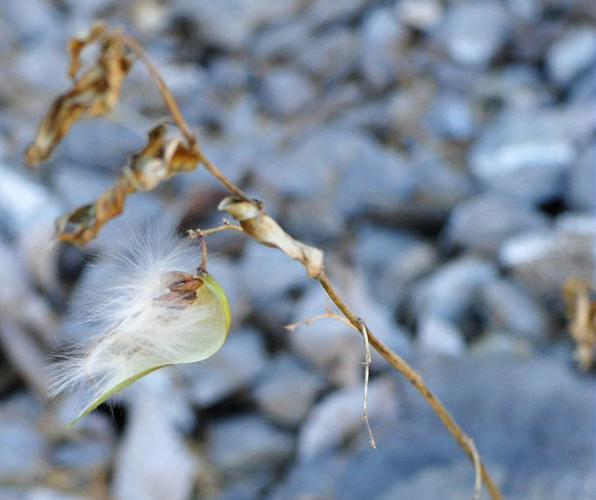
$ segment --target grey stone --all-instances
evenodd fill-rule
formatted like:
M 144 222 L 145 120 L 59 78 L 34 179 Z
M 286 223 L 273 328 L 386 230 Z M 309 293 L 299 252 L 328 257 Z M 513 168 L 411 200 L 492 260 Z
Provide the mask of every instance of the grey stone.
M 421 358 L 416 365 L 428 384 L 474 441 L 484 461 L 502 487 L 505 497 L 509 498 L 509 493 L 516 493 L 516 499 L 528 498 L 532 480 L 552 476 L 552 485 L 562 489 L 561 478 L 574 473 L 585 480 L 593 471 L 594 444 L 591 438 L 594 428 L 593 385 L 589 378 L 580 376 L 566 363 L 542 358 L 518 359 L 508 356 L 466 358 L 433 357 Z M 397 419 L 373 426 L 379 446 L 378 451 L 372 454 L 365 443 L 350 457 L 350 461 L 337 482 L 336 498 L 348 499 L 377 498 L 399 484 L 405 485 L 428 467 L 446 467 L 462 460 L 462 452 L 417 392 L 410 389 L 408 382 L 398 378 L 401 411 Z M 434 498 L 429 481 L 429 495 L 419 490 L 417 498 Z M 471 493 L 473 485 L 471 481 L 466 483 Z
M 346 77 L 352 70 L 355 66 L 356 60 L 356 51 L 358 44 L 358 40 L 351 30 L 344 28 L 339 28 L 324 32 L 319 36 L 311 38 L 311 43 L 305 46 L 298 57 L 297 63 L 314 76 L 321 79 L 326 82 L 333 81 Z
M 429 31 L 436 27 L 442 19 L 444 13 L 443 8 L 440 2 L 436 0 L 402 0 L 396 4 L 395 8 L 399 20 L 406 25 L 420 30 Z
M 63 93 L 68 90 L 70 83 L 66 73 L 66 60 L 61 67 L 57 69 L 57 61 L 64 61 L 63 48 L 62 46 L 46 42 L 34 45 L 26 50 L 15 62 L 13 67 L 14 73 L 13 77 L 17 80 L 21 87 L 30 91 L 44 95 L 51 99 L 54 95 Z
M 70 162 L 70 161 L 60 162 L 52 172 L 52 183 L 55 192 L 65 204 L 67 210 L 73 210 L 96 200 L 101 194 L 109 189 L 114 183 L 114 177 L 101 172 L 98 172 L 96 168 L 87 168 Z
M 117 455 L 114 476 L 111 487 L 111 493 L 114 499 L 131 500 L 170 498 L 174 500 L 180 500 L 188 498 L 191 492 L 199 461 L 186 446 L 185 442 L 170 422 L 164 409 L 164 402 L 147 391 L 136 391 L 137 398 L 133 402 L 131 419 Z
M 366 81 L 374 88 L 383 88 L 395 82 L 397 77 L 399 56 L 401 48 L 401 43 L 406 36 L 392 8 L 376 9 L 369 14 L 364 19 L 361 31 L 360 54 L 359 67 Z
M 16 4 L 11 2 L 2 4 L 0 8 L 0 18 L 5 21 L 7 26 L 21 44 L 24 42 L 29 45 L 39 42 L 48 42 L 53 39 L 59 40 L 61 20 L 59 15 L 59 11 L 51 5 L 41 0 L 25 0 Z
M 23 497 L 19 497 L 19 500 L 23 498 L 27 500 L 84 500 L 83 496 L 73 494 L 69 494 L 62 491 L 39 486 L 29 489 L 28 493 Z
M 503 266 L 512 270 L 515 275 L 536 294 L 540 296 L 557 296 L 568 279 L 579 277 L 590 278 L 594 276 L 594 258 L 593 253 L 594 223 L 591 232 L 584 232 L 555 230 L 529 233 L 512 238 L 505 243 L 499 254 L 500 261 Z
M 49 222 L 52 226 L 54 221 L 63 211 L 61 203 L 42 183 L 23 172 L 0 163 L 0 176 L 3 180 L 0 184 L 0 213 L 13 236 L 25 231 L 30 231 L 39 224 Z
M 451 94 L 445 94 L 437 97 L 433 103 L 427 117 L 430 127 L 438 136 L 459 141 L 464 141 L 469 140 L 474 136 L 477 129 L 477 121 L 474 115 L 470 101 L 463 97 Z
M 253 392 L 258 408 L 268 417 L 276 423 L 287 426 L 296 426 L 300 424 L 309 412 L 319 391 L 324 387 L 323 382 L 318 376 L 304 368 L 292 357 L 288 355 L 280 355 L 268 365 L 263 381 L 257 385 Z
M 253 302 L 262 303 L 266 306 L 271 300 L 292 290 L 304 286 L 306 281 L 305 269 L 297 262 L 289 259 L 283 252 L 260 245 L 248 245 L 245 253 L 240 271 L 240 278 L 247 293 L 251 297 Z
M 249 474 L 226 478 L 225 484 L 225 488 L 221 493 L 209 498 L 215 500 L 253 500 L 256 498 L 262 498 L 263 492 L 267 490 L 270 485 L 275 481 L 276 477 L 275 471 L 269 470 L 255 470 Z
M 271 494 L 266 498 L 269 500 L 295 500 L 307 498 L 328 499 L 337 498 L 336 494 L 338 477 L 343 469 L 345 460 L 333 454 L 329 454 L 312 460 L 298 462 L 293 465 L 285 477 L 276 485 Z
M 249 81 L 248 69 L 244 61 L 227 57 L 225 58 L 219 58 L 209 66 L 209 76 L 210 82 L 216 92 L 224 94 L 242 90 L 245 88 Z
M 471 92 L 476 102 L 489 104 L 493 103 L 501 108 L 521 111 L 525 109 L 539 108 L 552 102 L 552 98 L 541 74 L 531 65 L 516 64 L 481 74 L 476 78 L 470 79 Z M 491 117 L 491 123 L 496 118 Z
M 463 256 L 441 267 L 428 277 L 417 283 L 413 290 L 411 308 L 418 319 L 431 315 L 436 315 L 457 325 L 469 314 L 480 289 L 493 279 L 496 273 L 494 266 L 488 262 L 475 257 Z
M 445 466 L 428 466 L 405 480 L 398 481 L 383 494 L 375 498 L 379 500 L 438 498 L 446 500 L 459 500 L 469 497 L 474 481 L 474 472 L 467 461 L 462 460 Z
M 270 71 L 265 75 L 262 83 L 261 96 L 264 105 L 275 117 L 280 118 L 289 116 L 308 109 L 312 109 L 316 96 L 316 88 L 304 75 L 297 71 L 290 69 L 278 68 Z
M 214 3 L 209 0 L 186 0 L 179 2 L 178 11 L 187 15 L 195 20 L 205 39 L 215 45 L 228 50 L 241 50 L 247 46 L 249 41 L 257 29 L 261 28 L 272 22 L 280 22 L 286 20 L 297 11 L 301 3 L 295 0 L 273 1 L 251 0 L 226 0 Z
M 292 455 L 293 441 L 289 434 L 277 429 L 263 418 L 256 415 L 246 414 L 238 417 L 234 417 L 214 422 L 209 432 L 209 453 L 214 465 L 223 472 L 232 476 L 270 468 L 280 467 Z
M 521 287 L 510 281 L 503 279 L 499 279 L 488 284 L 481 290 L 482 298 L 491 329 L 504 330 L 521 336 L 531 341 L 546 341 L 550 332 L 550 327 L 548 315 L 540 303 Z
M 596 67 L 588 70 L 574 80 L 569 91 L 569 101 L 578 103 L 585 102 L 596 97 Z
M 539 21 L 543 13 L 544 5 L 538 0 L 506 0 L 506 5 L 512 16 L 522 21 L 530 23 Z
M 423 318 L 419 321 L 417 333 L 417 344 L 420 349 L 425 352 L 451 356 L 460 356 L 465 352 L 466 346 L 464 341 L 462 332 L 453 324 L 438 317 L 428 316 Z
M 253 330 L 243 329 L 230 332 L 230 336 L 222 348 L 217 354 L 201 363 L 192 364 L 182 368 L 186 377 L 192 384 L 189 389 L 189 397 L 200 406 L 208 406 L 219 402 L 242 389 L 249 386 L 258 374 L 266 368 L 267 359 L 260 333 Z
M 527 231 L 543 229 L 547 227 L 547 219 L 527 204 L 509 197 L 488 192 L 475 196 L 457 205 L 451 213 L 444 233 L 449 243 L 469 249 L 487 253 L 492 255 L 496 254 L 506 239 Z
M 534 354 L 533 348 L 528 340 L 517 335 L 501 331 L 490 331 L 483 335 L 470 346 L 470 354 L 477 357 L 500 357 L 505 356 L 526 359 L 530 357 Z
M 577 154 L 573 139 L 574 132 L 569 129 L 564 116 L 553 112 L 542 111 L 538 112 L 513 112 L 502 115 L 489 126 L 470 152 L 470 169 L 484 185 L 533 203 L 541 202 L 561 195 L 564 177 Z
M 453 207 L 458 203 L 472 195 L 476 190 L 469 175 L 444 162 L 428 151 L 419 150 L 414 153 L 408 165 L 409 175 L 409 189 L 406 193 L 395 200 L 393 209 L 384 211 L 388 220 L 395 223 L 415 230 L 425 227 L 433 230 L 442 225 Z
M 363 410 L 362 405 L 363 387 L 358 386 L 350 388 L 342 389 L 331 394 L 317 404 L 302 427 L 298 440 L 298 458 L 306 460 L 311 460 L 339 447 L 350 437 L 359 431 L 366 435 L 366 429 L 362 421 Z M 393 381 L 388 378 L 382 378 L 371 381 L 368 393 L 368 407 L 369 417 L 372 422 L 395 418 L 398 410 L 398 405 Z
M 6 420 L 3 417 L 0 421 L 0 481 L 4 482 L 11 481 L 31 481 L 43 474 L 45 467 L 45 458 L 48 448 L 47 440 L 32 423 L 26 421 Z
M 569 181 L 566 193 L 566 199 L 571 208 L 576 209 L 590 211 L 596 207 L 596 143 L 585 150 L 580 156 L 569 173 Z
M 120 172 L 132 154 L 144 146 L 146 139 L 141 132 L 135 132 L 129 127 L 116 123 L 103 120 L 87 120 L 79 123 L 74 126 L 62 143 L 57 151 L 58 155 L 72 165 L 83 165 L 87 168 L 106 170 L 110 173 Z
M 357 245 L 354 252 L 356 261 L 363 267 L 364 275 L 372 295 L 376 300 L 392 308 L 396 307 L 403 299 L 412 283 L 423 274 L 432 270 L 438 259 L 437 252 L 432 245 L 400 231 L 387 229 L 376 226 L 366 226 L 358 234 Z
M 273 189 L 283 196 L 292 199 L 325 199 L 333 202 L 328 205 L 340 222 L 345 217 L 363 213 L 389 213 L 410 193 L 413 184 L 412 171 L 399 155 L 377 144 L 367 135 L 336 126 L 329 126 L 309 134 L 297 142 L 289 151 L 281 148 L 274 159 L 261 167 L 256 174 L 263 189 Z
M 295 60 L 300 53 L 305 50 L 306 45 L 305 40 L 309 40 L 312 36 L 311 32 L 312 28 L 309 23 L 301 22 L 293 22 L 273 26 L 265 29 L 257 35 L 255 42 L 249 48 L 251 55 L 258 61 L 278 61 Z
M 359 13 L 366 6 L 367 0 L 347 0 L 340 2 L 330 2 L 326 0 L 314 0 L 305 15 L 313 24 L 318 25 L 342 21 L 347 21 L 356 17 Z
M 110 465 L 112 457 L 112 443 L 108 440 L 84 440 L 58 444 L 50 453 L 50 461 L 56 467 L 75 471 L 85 474 L 93 473 L 99 470 L 107 470 Z
M 447 51 L 453 60 L 463 65 L 482 66 L 490 62 L 505 42 L 508 28 L 508 20 L 506 12 L 499 1 L 488 0 L 476 2 L 455 4 L 447 12 L 444 24 L 440 29 L 439 41 L 446 45 Z
M 577 76 L 588 67 L 594 64 L 596 57 L 596 31 L 593 27 L 583 26 L 574 29 L 565 34 L 562 38 L 556 41 L 548 50 L 546 56 L 546 63 L 550 78 L 559 85 L 566 86 Z

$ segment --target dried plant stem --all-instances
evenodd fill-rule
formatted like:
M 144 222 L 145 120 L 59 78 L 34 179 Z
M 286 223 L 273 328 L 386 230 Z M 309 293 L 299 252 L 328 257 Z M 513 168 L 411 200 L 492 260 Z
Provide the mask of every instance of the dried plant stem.
M 363 364 L 364 368 L 364 383 L 363 406 L 363 414 L 362 419 L 367 429 L 369 440 L 369 444 L 371 448 L 375 449 L 377 448 L 375 439 L 369 422 L 368 413 L 368 391 L 369 383 L 370 367 L 372 360 L 369 341 L 368 329 L 363 321 L 361 321 L 361 327 L 360 331 L 363 338 L 365 350 L 365 356 Z
M 220 169 L 207 158 L 203 154 L 195 136 L 185 120 L 175 99 L 156 68 L 137 41 L 132 38 L 122 34 L 121 39 L 135 54 L 143 63 L 158 88 L 163 100 L 175 123 L 185 138 L 189 146 L 194 146 L 197 152 L 200 156 L 200 162 L 230 193 L 239 198 L 246 201 L 250 201 L 249 197 L 223 174 Z
M 441 402 L 429 389 L 422 378 L 406 361 L 380 341 L 369 329 L 365 327 L 366 341 L 414 386 L 420 393 L 437 415 L 441 421 L 473 463 L 476 469 L 480 468 L 480 475 L 493 500 L 499 500 L 503 498 L 498 488 L 493 482 L 487 470 L 478 457 L 478 453 L 471 439 L 462 430 Z M 163 99 L 175 122 L 188 142 L 200 156 L 200 161 L 211 174 L 233 195 L 256 206 L 256 201 L 251 199 L 229 179 L 225 175 L 218 167 L 205 157 L 194 135 L 185 121 L 171 92 L 163 81 L 158 71 L 146 55 L 144 51 L 134 39 L 122 35 L 124 41 L 143 62 L 159 89 Z M 363 321 L 346 305 L 329 280 L 322 266 L 320 270 L 314 278 L 319 282 L 330 298 L 353 327 L 364 336 Z M 258 206 L 260 212 L 262 207 Z
M 364 344 L 365 355 L 363 364 L 364 370 L 363 412 L 362 420 L 366 427 L 369 439 L 369 444 L 371 448 L 376 449 L 376 441 L 369 422 L 368 413 L 368 395 L 370 368 L 372 360 L 368 338 L 368 331 L 366 326 L 362 320 L 359 331 L 362 335 Z M 309 325 L 321 319 L 334 319 L 345 324 L 350 328 L 355 328 L 353 324 L 344 317 L 331 312 L 320 314 L 302 321 L 286 325 L 285 328 L 290 331 L 294 331 L 299 325 Z
M 224 219 L 222 225 L 207 229 L 202 229 L 188 230 L 187 233 L 188 237 L 192 239 L 197 239 L 219 233 L 227 231 L 233 231 L 244 232 L 241 226 L 232 224 L 228 219 Z
M 406 361 L 380 341 L 371 331 L 367 328 L 369 344 L 378 352 L 416 388 L 435 412 L 441 421 L 476 467 L 479 467 L 482 480 L 493 500 L 499 500 L 503 498 L 498 488 L 493 482 L 487 470 L 478 457 L 478 453 L 470 437 L 465 434 L 445 407 L 426 385 L 423 379 Z M 343 301 L 329 280 L 324 270 L 316 279 L 323 287 L 332 301 L 356 329 L 360 330 L 361 319 L 356 316 Z
M 123 43 L 131 49 L 134 53 L 143 63 L 157 87 L 168 110 L 177 126 L 187 141 L 189 145 L 196 145 L 196 138 L 184 118 L 174 97 L 162 78 L 159 72 L 148 57 L 143 49 L 136 40 L 123 34 L 119 34 Z
M 214 177 L 233 195 L 242 200 L 247 201 L 253 201 L 246 194 L 231 181 L 224 174 L 218 167 L 202 154 L 202 153 L 199 149 L 200 157 L 201 155 L 200 161 L 207 171 Z

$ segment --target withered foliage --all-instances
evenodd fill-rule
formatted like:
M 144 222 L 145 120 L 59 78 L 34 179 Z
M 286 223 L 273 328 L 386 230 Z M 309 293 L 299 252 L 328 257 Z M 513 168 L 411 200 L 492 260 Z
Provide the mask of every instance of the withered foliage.
M 296 240 L 286 233 L 276 221 L 265 213 L 256 201 L 246 201 L 231 197 L 226 197 L 220 202 L 218 209 L 226 212 L 239 221 L 244 232 L 263 245 L 278 248 L 292 259 L 300 262 L 305 268 L 309 277 L 313 278 L 319 275 L 323 266 L 323 253 L 320 249 L 305 244 Z
M 123 42 L 118 32 L 107 32 L 103 25 L 96 25 L 86 37 L 71 39 L 68 46 L 70 61 L 68 73 L 73 82 L 73 87 L 54 101 L 39 127 L 36 138 L 26 152 L 26 161 L 29 166 L 34 166 L 46 160 L 75 123 L 81 119 L 106 115 L 118 101 L 122 84 L 132 65 L 134 56 Z M 79 77 L 78 74 L 81 67 L 81 52 L 92 43 L 100 43 L 100 53 L 96 62 Z
M 55 100 L 40 125 L 35 140 L 25 153 L 28 165 L 33 166 L 45 161 L 75 123 L 82 119 L 105 115 L 117 104 L 122 84 L 130 69 L 136 55 L 128 45 L 125 37 L 118 31 L 108 32 L 102 24 L 93 27 L 86 37 L 70 39 L 68 46 L 69 62 L 68 76 L 74 81 L 72 89 Z M 57 220 L 57 239 L 77 245 L 84 245 L 96 237 L 103 225 L 123 211 L 127 196 L 135 192 L 152 190 L 162 182 L 181 172 L 187 172 L 196 168 L 201 158 L 200 154 L 194 144 L 189 144 L 181 136 L 169 138 L 167 126 L 161 123 L 149 132 L 146 146 L 132 156 L 113 186 L 105 192 L 93 203 L 83 206 Z M 99 44 L 99 56 L 93 65 L 79 77 L 82 64 L 81 59 L 82 52 L 92 44 Z
M 594 356 L 596 344 L 596 301 L 592 295 L 590 285 L 585 281 L 578 279 L 571 279 L 565 285 L 563 292 L 563 296 L 566 303 L 567 313 L 569 324 L 569 331 L 576 344 L 575 356 L 582 370 L 587 370 L 594 364 Z
M 84 245 L 96 237 L 103 225 L 123 211 L 127 196 L 135 192 L 152 190 L 162 182 L 181 172 L 187 172 L 196 168 L 200 159 L 198 152 L 186 146 L 180 138 L 167 138 L 167 126 L 162 124 L 157 126 L 149 132 L 147 145 L 141 150 L 133 155 L 113 187 L 108 190 L 99 197 L 95 203 L 83 206 L 73 212 L 62 217 L 57 222 L 57 239 L 77 245 Z

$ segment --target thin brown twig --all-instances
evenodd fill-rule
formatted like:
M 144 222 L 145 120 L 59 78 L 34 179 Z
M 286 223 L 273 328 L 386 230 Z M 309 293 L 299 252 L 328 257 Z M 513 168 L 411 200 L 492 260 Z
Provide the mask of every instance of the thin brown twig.
M 354 328 L 352 324 L 344 317 L 335 313 L 329 312 L 319 314 L 304 320 L 289 324 L 284 326 L 284 328 L 291 332 L 300 326 L 305 325 L 310 325 L 322 319 L 334 319 L 338 321 L 343 323 L 350 328 Z
M 152 79 L 156 84 L 164 102 L 174 121 L 187 141 L 189 145 L 196 145 L 197 141 L 195 136 L 185 120 L 175 99 L 157 69 L 146 54 L 144 50 L 136 40 L 122 33 L 123 34 L 119 34 L 123 43 L 129 47 L 142 62 L 148 71 Z
M 241 226 L 232 224 L 231 222 L 225 219 L 222 225 L 207 229 L 192 229 L 187 231 L 188 237 L 192 239 L 197 239 L 202 236 L 205 237 L 227 231 L 231 231 L 244 232 Z
M 480 462 L 481 477 L 493 500 L 502 500 L 502 496 L 498 488 L 493 482 L 486 468 L 480 460 L 476 460 L 477 452 L 470 444 L 471 440 L 460 427 L 441 402 L 426 385 L 422 377 L 402 358 L 383 343 L 368 329 L 369 344 L 378 352 L 416 388 L 438 416 L 441 421 L 473 463 Z M 329 280 L 324 271 L 316 278 L 338 308 L 355 328 L 359 329 L 360 320 L 343 301 Z
M 189 146 L 193 147 L 195 151 L 199 154 L 201 163 L 230 193 L 239 198 L 246 201 L 251 201 L 249 197 L 229 179 L 225 175 L 221 170 L 204 155 L 196 137 L 185 120 L 175 99 L 157 69 L 138 42 L 132 38 L 122 34 L 120 36 L 122 40 L 135 54 L 139 58 L 146 68 L 150 76 L 158 88 L 163 100 L 175 123 L 185 138 Z
M 368 332 L 365 324 L 361 320 L 361 327 L 359 331 L 363 336 L 365 355 L 363 364 L 364 368 L 363 412 L 361 419 L 365 425 L 368 435 L 370 448 L 377 449 L 376 442 L 370 424 L 368 414 L 368 395 L 370 368 L 372 360 L 368 338 Z M 354 325 L 344 317 L 332 312 L 326 312 L 298 322 L 286 325 L 285 328 L 292 332 L 298 327 L 302 325 L 310 325 L 322 319 L 334 319 L 343 323 L 351 329 L 355 329 Z
M 480 460 L 476 449 L 471 440 L 462 430 L 441 402 L 429 389 L 420 375 L 402 358 L 384 344 L 367 328 L 366 331 L 368 343 L 380 354 L 416 388 L 438 416 L 441 421 L 473 463 L 476 469 L 480 468 L 480 475 L 493 500 L 499 500 L 503 498 L 498 488 L 493 482 L 487 470 Z M 122 35 L 125 42 L 143 62 L 159 89 L 163 99 L 174 120 L 189 143 L 199 154 L 203 165 L 231 194 L 247 202 L 257 203 L 252 200 L 230 180 L 223 173 L 218 167 L 204 156 L 198 144 L 194 135 L 185 121 L 175 100 L 157 70 L 138 43 L 133 39 Z M 353 327 L 362 334 L 360 318 L 355 315 L 343 301 L 329 280 L 322 268 L 315 278 L 319 282 L 330 298 Z
M 197 149 L 201 157 L 200 161 L 207 171 L 217 179 L 230 193 L 239 198 L 245 201 L 252 201 L 247 195 L 230 180 L 226 177 L 224 173 L 212 162 L 204 155 L 200 149 Z

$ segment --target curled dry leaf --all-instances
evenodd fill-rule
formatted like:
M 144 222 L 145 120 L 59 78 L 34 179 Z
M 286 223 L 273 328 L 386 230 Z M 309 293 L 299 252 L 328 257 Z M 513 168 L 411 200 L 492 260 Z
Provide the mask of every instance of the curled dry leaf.
M 114 186 L 100 196 L 95 203 L 83 206 L 57 220 L 57 239 L 77 245 L 84 245 L 96 237 L 103 225 L 123 211 L 127 196 L 135 192 L 152 190 L 162 182 L 181 172 L 186 172 L 195 169 L 201 156 L 191 148 L 186 146 L 179 137 L 167 139 L 167 127 L 161 123 L 149 132 L 147 145 L 140 151 L 132 155 L 128 164 Z
M 37 165 L 48 158 L 54 149 L 77 121 L 86 118 L 101 116 L 109 112 L 118 101 L 122 83 L 132 66 L 133 55 L 125 46 L 117 32 L 107 32 L 102 25 L 96 25 L 86 37 L 73 39 L 69 42 L 68 49 L 70 57 L 69 75 L 73 81 L 73 88 L 54 101 L 39 127 L 36 138 L 26 152 L 26 161 L 29 166 Z M 96 63 L 78 78 L 78 74 L 81 64 L 80 56 L 84 49 L 95 42 L 101 43 L 100 53 Z
M 305 268 L 309 277 L 313 278 L 319 275 L 323 266 L 323 253 L 320 249 L 305 244 L 294 239 L 284 231 L 274 219 L 264 213 L 260 203 L 256 201 L 246 201 L 233 197 L 225 197 L 218 206 L 219 210 L 225 211 L 238 220 L 244 231 L 253 238 L 262 244 L 280 249 L 292 259 L 300 262 Z
M 575 354 L 577 360 L 581 368 L 585 370 L 589 369 L 592 365 L 594 361 L 594 351 L 596 344 L 596 301 L 592 300 L 590 296 L 590 285 L 585 281 L 578 279 L 570 279 L 565 285 L 563 292 L 564 299 L 565 299 L 569 324 L 569 332 L 577 344 Z

